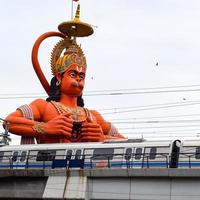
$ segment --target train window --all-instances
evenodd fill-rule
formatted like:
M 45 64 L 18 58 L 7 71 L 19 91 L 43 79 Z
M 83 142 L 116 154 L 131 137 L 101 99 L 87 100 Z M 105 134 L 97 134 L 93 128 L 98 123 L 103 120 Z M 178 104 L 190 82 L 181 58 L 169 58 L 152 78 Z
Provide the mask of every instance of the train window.
M 39 150 L 37 156 L 36 161 L 51 161 L 55 159 L 56 151 L 57 150 L 48 150 L 44 151 L 46 150 L 41 150 L 40 152 Z
M 156 158 L 157 148 L 156 147 L 152 147 L 150 150 L 149 160 L 150 159 L 152 160 Z
M 13 153 L 12 159 L 14 163 L 15 162 L 16 162 L 18 157 L 18 153 L 20 152 L 16 151 Z
M 22 151 L 20 159 L 20 162 L 24 162 L 25 161 L 27 152 L 26 151 Z
M 106 159 L 112 160 L 114 155 L 114 148 L 103 148 L 105 149 L 101 148 L 96 148 L 98 149 L 94 149 L 93 155 L 92 159 L 93 157 L 93 160 L 106 160 L 104 159 L 108 160 Z
M 195 158 L 196 159 L 200 159 L 200 147 L 196 147 Z
M 1 151 L 0 154 L 0 161 L 2 161 L 3 160 L 4 152 Z
M 130 160 L 131 159 L 132 149 L 133 148 L 127 148 L 125 154 L 125 160 Z
M 80 159 L 81 155 L 81 150 L 79 150 L 81 149 L 77 150 L 75 156 L 75 160 L 76 160 Z
M 71 159 L 72 155 L 72 150 L 68 150 L 67 152 L 66 159 L 69 160 Z
M 137 148 L 135 154 L 135 158 L 136 160 L 140 160 L 142 156 L 142 148 Z

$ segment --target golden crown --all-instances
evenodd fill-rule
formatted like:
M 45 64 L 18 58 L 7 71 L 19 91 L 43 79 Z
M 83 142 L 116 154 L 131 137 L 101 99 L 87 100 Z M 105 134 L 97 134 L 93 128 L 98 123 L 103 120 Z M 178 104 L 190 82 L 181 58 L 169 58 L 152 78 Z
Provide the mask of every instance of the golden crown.
M 54 75 L 58 73 L 62 73 L 66 71 L 72 64 L 86 68 L 86 59 L 83 52 L 81 48 L 76 42 L 75 40 L 72 40 L 68 38 L 64 39 L 63 39 L 56 44 L 52 52 L 51 57 L 51 70 L 53 75 Z M 62 57 L 61 54 L 62 54 L 65 49 L 64 55 Z

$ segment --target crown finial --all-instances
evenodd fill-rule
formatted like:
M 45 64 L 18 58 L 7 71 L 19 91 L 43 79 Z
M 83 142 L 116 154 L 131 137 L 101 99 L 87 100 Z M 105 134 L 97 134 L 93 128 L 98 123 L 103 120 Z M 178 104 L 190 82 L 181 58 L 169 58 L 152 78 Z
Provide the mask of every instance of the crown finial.
M 58 26 L 58 30 L 62 33 L 68 36 L 69 37 L 73 36 L 76 37 L 82 37 L 91 35 L 94 32 L 92 26 L 90 24 L 80 21 L 80 4 L 78 4 L 76 11 L 76 13 L 74 19 L 71 21 L 64 22 L 62 23 Z
M 80 22 L 80 4 L 78 4 L 75 16 L 74 21 Z

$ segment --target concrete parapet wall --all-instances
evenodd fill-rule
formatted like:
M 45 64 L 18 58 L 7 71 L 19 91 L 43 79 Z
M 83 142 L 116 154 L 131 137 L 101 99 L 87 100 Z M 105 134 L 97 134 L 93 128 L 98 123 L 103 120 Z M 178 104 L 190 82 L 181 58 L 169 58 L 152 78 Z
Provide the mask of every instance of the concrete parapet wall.
M 63 169 L 0 169 L 0 178 L 5 177 L 18 177 L 16 176 L 23 177 L 39 177 L 60 176 L 66 176 L 68 175 L 73 176 L 77 176 L 82 175 L 80 176 L 95 177 L 178 177 L 193 177 L 200 178 L 200 169 L 190 169 L 186 168 L 176 169 L 169 168 L 167 169 L 157 168 L 149 169 L 151 168 L 135 169 L 118 169 L 104 168 L 102 169 L 89 169 L 85 170 L 83 169 L 75 170 L 67 169 L 69 170 Z
M 82 170 L 84 169 L 77 170 L 55 169 L 46 170 L 38 169 L 0 169 L 0 198 L 3 199 L 66 199 L 88 199 L 86 200 L 95 199 L 117 199 L 150 200 L 195 200 L 200 199 L 200 169 L 98 169 Z

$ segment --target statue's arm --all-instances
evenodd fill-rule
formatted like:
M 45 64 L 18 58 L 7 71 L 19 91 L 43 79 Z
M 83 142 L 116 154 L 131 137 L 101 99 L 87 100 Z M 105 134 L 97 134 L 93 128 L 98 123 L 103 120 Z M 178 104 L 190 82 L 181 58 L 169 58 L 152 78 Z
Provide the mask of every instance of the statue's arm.
M 9 115 L 6 119 L 7 122 L 9 122 L 9 132 L 19 135 L 24 136 L 31 136 L 35 137 L 39 136 L 43 134 L 48 135 L 61 135 L 66 137 L 70 137 L 71 136 L 72 128 L 72 121 L 69 117 L 70 114 L 65 113 L 67 114 L 57 116 L 46 122 L 44 122 L 43 117 L 44 114 L 46 109 L 50 110 L 49 111 L 49 115 L 53 113 L 52 106 L 51 108 L 47 107 L 48 102 L 42 99 L 38 99 L 34 101 L 29 105 L 25 105 L 21 107 L 20 107 L 14 112 Z
M 124 139 L 125 137 L 121 134 L 120 134 L 115 126 L 111 123 L 107 121 L 103 118 L 101 114 L 96 111 L 91 111 L 92 115 L 94 116 L 97 121 L 97 123 L 101 126 L 103 133 L 105 137 L 105 139 Z
M 35 131 L 33 127 L 37 125 L 41 120 L 41 115 L 42 109 L 44 109 L 47 102 L 46 101 L 41 99 L 38 99 L 34 101 L 29 105 L 25 105 L 20 107 L 14 112 L 10 114 L 6 117 L 6 121 L 9 122 L 9 132 L 11 132 L 11 133 L 23 136 L 37 136 L 38 133 Z

